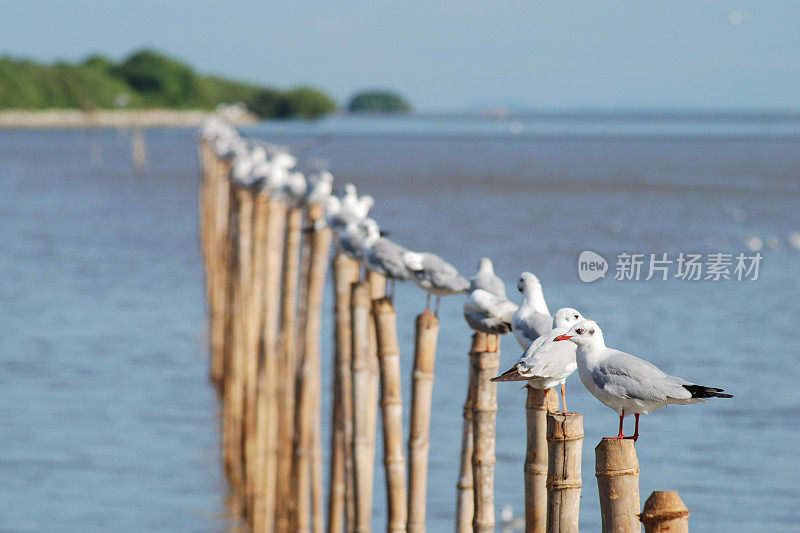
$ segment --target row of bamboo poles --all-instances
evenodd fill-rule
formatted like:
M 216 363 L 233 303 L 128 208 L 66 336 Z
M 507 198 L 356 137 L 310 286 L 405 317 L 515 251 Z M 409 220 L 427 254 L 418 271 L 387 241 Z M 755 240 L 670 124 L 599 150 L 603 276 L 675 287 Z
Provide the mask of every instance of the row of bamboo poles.
M 388 532 L 425 532 L 432 398 L 439 320 L 430 310 L 416 316 L 408 442 L 404 445 L 402 386 L 396 312 L 384 279 L 338 251 L 329 260 L 333 237 L 329 228 L 317 223 L 324 215 L 322 205 L 296 205 L 261 191 L 238 187 L 228 178 L 232 162 L 217 157 L 208 141 L 199 143 L 203 171 L 200 192 L 200 234 L 206 272 L 211 356 L 210 373 L 222 401 L 222 462 L 230 487 L 230 508 L 254 532 L 369 532 L 373 525 L 373 492 L 378 407 L 381 411 Z M 583 424 L 580 414 L 554 414 L 543 391 L 529 388 L 526 401 L 527 451 L 523 464 L 525 479 L 525 532 L 578 532 Z M 489 380 L 498 374 L 500 353 L 498 336 L 474 333 L 469 354 L 469 374 L 463 420 L 460 467 L 456 484 L 455 531 L 491 532 L 495 530 L 494 474 L 497 385 Z M 602 440 L 596 450 L 596 474 L 600 495 L 603 532 L 639 532 L 641 520 L 648 531 L 688 531 L 688 513 L 675 492 L 654 493 L 639 512 L 638 465 L 632 440 Z M 323 294 L 330 262 L 334 289 L 334 341 L 333 345 L 330 459 L 327 491 L 323 490 L 321 341 L 320 337 Z

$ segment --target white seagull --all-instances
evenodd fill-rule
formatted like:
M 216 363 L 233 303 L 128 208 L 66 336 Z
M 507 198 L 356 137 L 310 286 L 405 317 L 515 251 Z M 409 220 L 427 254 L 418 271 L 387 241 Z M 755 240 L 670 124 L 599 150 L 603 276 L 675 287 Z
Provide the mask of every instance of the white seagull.
M 517 312 L 512 319 L 512 330 L 517 340 L 523 349 L 527 349 L 530 344 L 540 336 L 550 331 L 553 326 L 553 318 L 550 314 L 544 298 L 540 281 L 536 276 L 529 272 L 523 272 L 517 284 L 517 288 L 524 296 Z
M 495 274 L 492 261 L 487 257 L 483 257 L 478 264 L 478 271 L 470 280 L 470 291 L 474 291 L 477 289 L 482 289 L 502 298 L 507 298 L 505 285 L 501 278 Z
M 562 399 L 563 413 L 567 413 L 564 382 L 577 369 L 576 356 L 576 346 L 571 343 L 556 342 L 555 339 L 568 332 L 572 325 L 585 319 L 578 311 L 572 308 L 561 308 L 556 312 L 553 322 L 553 330 L 537 338 L 525 351 L 519 360 L 507 371 L 491 380 L 496 382 L 513 381 L 527 381 L 530 386 L 537 389 L 544 390 L 548 396 L 551 388 L 560 385 Z
M 346 255 L 355 260 L 360 261 L 363 259 L 363 241 L 367 234 L 366 229 L 367 220 L 374 220 L 369 218 L 357 223 L 350 222 L 338 235 L 338 240 L 340 248 Z
M 381 237 L 378 224 L 372 219 L 367 218 L 362 222 L 367 234 L 362 241 L 362 254 L 364 266 L 385 277 L 392 282 L 392 289 L 395 280 L 407 280 L 412 276 L 403 261 L 403 254 L 408 251 L 403 247 L 386 238 Z
M 436 305 L 435 314 L 438 315 L 441 296 L 450 294 L 465 293 L 469 292 L 469 281 L 459 274 L 456 268 L 437 255 L 430 253 L 419 253 L 407 251 L 403 254 L 403 261 L 407 269 L 413 273 L 414 280 L 418 286 L 427 292 L 426 307 L 428 311 L 430 304 L 430 294 L 436 295 Z
M 624 352 L 606 347 L 601 329 L 594 321 L 584 320 L 577 323 L 565 334 L 559 335 L 553 341 L 564 341 L 569 340 L 577 345 L 576 358 L 580 378 L 584 385 L 598 400 L 618 413 L 620 418 L 618 435 L 612 439 L 632 438 L 634 442 L 638 440 L 639 415 L 649 413 L 669 404 L 690 404 L 706 402 L 708 398 L 732 398 L 731 394 L 725 394 L 723 389 L 698 385 L 678 377 L 668 375 L 651 363 Z M 623 437 L 623 420 L 626 414 L 635 414 L 635 431 L 633 437 Z
M 463 315 L 467 323 L 473 330 L 496 335 L 505 334 L 511 332 L 511 320 L 517 310 L 518 306 L 506 298 L 501 297 L 486 290 L 478 288 L 470 292 L 463 305 Z
M 312 205 L 318 203 L 323 203 L 327 198 L 331 196 L 334 177 L 329 171 L 323 171 L 318 173 L 312 174 L 308 177 L 308 184 L 304 199 L 305 204 Z

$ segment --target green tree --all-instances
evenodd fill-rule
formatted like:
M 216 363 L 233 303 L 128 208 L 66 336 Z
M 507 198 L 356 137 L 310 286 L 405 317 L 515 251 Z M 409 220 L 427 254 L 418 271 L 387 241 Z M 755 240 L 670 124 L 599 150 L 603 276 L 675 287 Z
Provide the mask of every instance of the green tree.
M 348 105 L 348 111 L 351 113 L 374 113 L 397 114 L 406 114 L 411 112 L 411 107 L 403 98 L 395 93 L 387 91 L 364 91 L 353 96 Z
M 316 89 L 308 87 L 299 87 L 285 92 L 279 100 L 275 115 L 278 118 L 298 117 L 308 119 L 314 119 L 326 114 L 332 113 L 337 107 L 335 101 L 322 92 Z

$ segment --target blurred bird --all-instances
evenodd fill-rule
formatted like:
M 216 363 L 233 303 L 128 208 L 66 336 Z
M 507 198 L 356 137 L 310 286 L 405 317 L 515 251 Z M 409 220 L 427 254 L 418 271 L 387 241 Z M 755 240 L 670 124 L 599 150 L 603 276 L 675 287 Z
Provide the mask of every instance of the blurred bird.
M 471 291 L 465 300 L 462 308 L 464 317 L 469 326 L 474 330 L 495 335 L 505 334 L 511 332 L 511 321 L 518 308 L 518 306 L 506 298 L 498 296 L 484 289 L 479 288 Z
M 430 253 L 419 253 L 407 251 L 403 254 L 403 261 L 407 269 L 413 274 L 413 278 L 417 285 L 427 292 L 426 304 L 426 311 L 430 306 L 430 294 L 436 295 L 436 301 L 435 314 L 438 315 L 441 296 L 450 294 L 465 293 L 469 291 L 469 281 L 459 274 L 456 268 L 437 255 Z
M 523 272 L 518 282 L 517 287 L 524 297 L 518 309 L 512 320 L 512 330 L 517 340 L 523 349 L 527 349 L 529 345 L 539 337 L 552 329 L 553 318 L 549 313 L 543 294 L 541 284 L 538 278 L 530 272 Z
M 478 289 L 482 289 L 502 298 L 507 298 L 505 285 L 501 278 L 495 274 L 492 261 L 487 257 L 483 257 L 479 262 L 478 267 L 478 271 L 470 280 L 470 292 Z

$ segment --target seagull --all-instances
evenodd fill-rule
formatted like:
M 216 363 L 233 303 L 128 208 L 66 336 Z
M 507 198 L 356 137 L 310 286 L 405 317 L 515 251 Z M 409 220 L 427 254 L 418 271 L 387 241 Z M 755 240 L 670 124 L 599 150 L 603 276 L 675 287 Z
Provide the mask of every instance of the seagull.
M 507 298 L 505 285 L 501 278 L 495 274 L 493 264 L 490 258 L 483 256 L 478 265 L 478 272 L 470 280 L 470 291 L 474 291 L 477 289 L 483 289 L 501 298 Z
M 363 241 L 366 236 L 366 225 L 367 221 L 372 221 L 373 219 L 368 218 L 363 221 L 358 223 L 349 223 L 338 235 L 338 240 L 340 248 L 346 255 L 355 260 L 360 261 L 363 259 L 363 251 L 362 247 Z
M 345 185 L 345 194 L 341 199 L 341 208 L 346 217 L 358 220 L 366 218 L 374 204 L 374 198 L 369 195 L 363 195 L 359 198 L 355 185 L 349 183 Z
M 380 230 L 378 224 L 372 219 L 365 219 L 363 224 L 367 234 L 362 241 L 362 253 L 364 266 L 385 277 L 392 282 L 392 296 L 394 287 L 394 281 L 398 279 L 402 281 L 410 279 L 411 274 L 404 264 L 403 255 L 407 250 L 403 247 L 386 238 L 380 236 Z
M 304 202 L 308 205 L 322 203 L 331 196 L 334 177 L 329 171 L 323 171 L 318 173 L 312 174 L 308 177 L 308 183 L 307 190 L 305 194 Z
M 286 198 L 291 206 L 297 206 L 301 204 L 306 194 L 308 184 L 303 172 L 290 172 L 283 186 L 281 191 L 282 195 Z
M 469 292 L 469 283 L 464 277 L 460 275 L 456 268 L 437 255 L 430 253 L 419 253 L 407 251 L 403 254 L 403 261 L 407 269 L 412 272 L 417 285 L 427 292 L 426 311 L 430 305 L 430 294 L 436 295 L 436 308 L 435 313 L 438 317 L 438 312 L 441 296 L 450 294 L 465 293 Z
M 505 334 L 511 332 L 511 319 L 517 310 L 518 306 L 509 300 L 496 295 L 484 289 L 478 288 L 470 292 L 463 305 L 463 316 L 470 327 L 474 330 L 495 335 Z
M 702 386 L 665 373 L 651 363 L 624 352 L 606 347 L 602 331 L 594 321 L 584 320 L 573 325 L 567 333 L 557 336 L 553 341 L 564 341 L 569 340 L 577 345 L 576 358 L 580 378 L 584 385 L 598 400 L 618 413 L 620 418 L 618 435 L 610 439 L 632 438 L 636 442 L 639 436 L 639 415 L 649 413 L 669 404 L 692 404 L 706 401 L 710 398 L 733 398 L 731 394 L 725 394 L 724 389 Z M 633 437 L 624 437 L 623 432 L 623 420 L 626 414 L 635 414 L 635 431 Z
M 519 360 L 507 371 L 490 380 L 494 382 L 515 381 L 528 381 L 528 385 L 536 389 L 545 390 L 548 396 L 551 388 L 560 385 L 563 409 L 563 413 L 567 413 L 564 382 L 577 369 L 575 344 L 555 342 L 556 338 L 567 333 L 572 325 L 585 319 L 578 311 L 572 308 L 561 308 L 556 312 L 553 322 L 553 330 L 537 338 L 525 351 Z
M 524 296 L 517 312 L 512 319 L 512 330 L 517 340 L 523 349 L 527 349 L 530 344 L 540 336 L 550 331 L 553 326 L 553 318 L 550 314 L 544 298 L 540 281 L 536 276 L 529 272 L 523 272 L 517 284 L 517 288 Z

